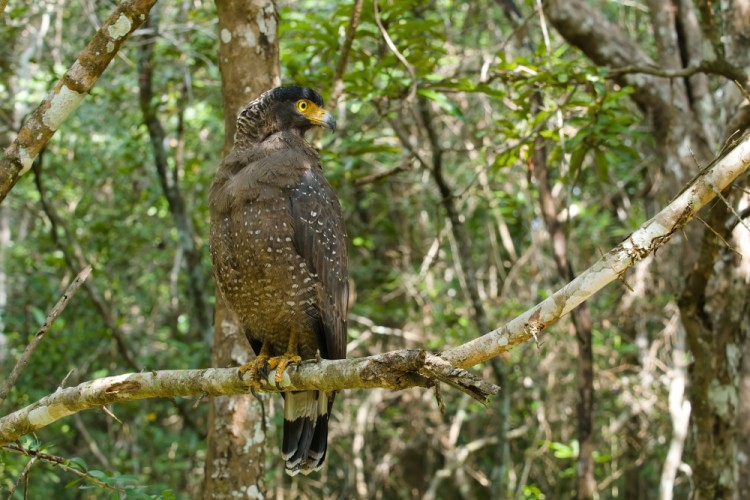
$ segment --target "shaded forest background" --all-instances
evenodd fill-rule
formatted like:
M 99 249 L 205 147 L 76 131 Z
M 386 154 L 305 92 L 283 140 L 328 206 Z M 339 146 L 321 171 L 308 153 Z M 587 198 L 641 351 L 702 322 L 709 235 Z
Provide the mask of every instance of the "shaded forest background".
M 310 86 L 323 94 L 340 125 L 336 133 L 311 136 L 321 153 L 325 172 L 339 195 L 347 222 L 353 299 L 349 319 L 349 358 L 408 347 L 438 350 L 473 339 L 525 311 L 598 259 L 662 207 L 750 121 L 747 105 L 750 16 L 739 1 L 695 6 L 688 0 L 539 2 L 363 1 L 353 39 L 346 37 L 354 5 L 309 0 L 278 5 L 278 36 L 265 42 L 279 48 L 282 83 Z M 267 420 L 263 485 L 269 498 L 555 498 L 572 496 L 613 498 L 730 497 L 750 491 L 750 369 L 741 362 L 749 347 L 750 231 L 737 220 L 748 216 L 748 175 L 655 257 L 650 257 L 539 338 L 476 370 L 504 390 L 487 407 L 446 388 L 442 414 L 431 391 L 351 390 L 336 399 L 327 464 L 319 476 L 288 478 L 279 457 L 280 398 L 264 398 Z M 0 207 L 0 374 L 6 375 L 67 284 L 88 263 L 95 272 L 48 334 L 2 407 L 4 415 L 64 386 L 123 372 L 210 367 L 215 296 L 208 252 L 208 189 L 225 146 L 217 12 L 213 1 L 158 2 L 148 23 L 135 32 L 96 85 Z M 123 491 L 130 497 L 201 497 L 207 458 L 208 402 L 151 400 L 111 407 L 117 419 L 100 410 L 77 414 L 21 440 L 20 447 L 62 457 L 85 478 L 40 459 L 28 469 L 29 456 L 0 449 L 0 493 L 17 487 L 15 497 L 98 498 Z M 0 19 L 0 143 L 5 147 L 116 5 L 111 2 L 34 1 L 32 5 L 10 1 Z

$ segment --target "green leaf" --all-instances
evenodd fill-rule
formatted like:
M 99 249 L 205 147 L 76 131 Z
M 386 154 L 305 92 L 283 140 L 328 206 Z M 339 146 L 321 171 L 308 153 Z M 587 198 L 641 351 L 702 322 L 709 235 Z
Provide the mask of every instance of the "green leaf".
M 76 477 L 76 478 L 66 484 L 64 487 L 66 489 L 70 488 L 74 486 L 83 480 L 83 478 L 81 477 Z
M 87 465 L 85 461 L 81 458 L 79 457 L 74 457 L 69 459 L 68 460 L 68 465 L 71 466 L 77 466 L 77 467 L 80 471 L 85 472 L 87 469 Z
M 597 175 L 600 181 L 605 182 L 608 180 L 608 163 L 606 155 L 603 151 L 597 148 L 594 152 L 594 162 Z
M 581 144 L 572 151 L 570 159 L 570 169 L 569 176 L 571 181 L 577 178 L 578 173 L 580 169 L 586 154 L 588 150 L 588 148 L 585 144 Z

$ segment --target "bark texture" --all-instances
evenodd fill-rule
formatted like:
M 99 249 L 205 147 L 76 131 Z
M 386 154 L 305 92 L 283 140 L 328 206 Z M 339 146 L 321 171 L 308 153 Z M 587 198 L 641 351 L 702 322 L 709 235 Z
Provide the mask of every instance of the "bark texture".
M 212 368 L 201 370 L 169 370 L 134 373 L 94 380 L 60 390 L 26 407 L 0 419 L 0 446 L 48 425 L 64 417 L 84 410 L 102 407 L 111 403 L 160 397 L 214 396 L 247 394 L 251 387 L 251 378 L 240 379 L 236 368 Z M 314 361 L 292 366 L 285 371 L 281 382 L 277 385 L 275 381 L 275 371 L 269 374 L 267 379 L 260 382 L 260 390 L 269 392 L 311 390 L 333 391 L 350 388 L 371 388 L 380 387 L 396 390 L 411 387 L 431 387 L 440 381 L 466 393 L 483 403 L 500 389 L 496 386 L 482 381 L 464 370 L 453 367 L 437 356 L 418 350 L 407 349 L 359 359 Z M 257 427 L 253 429 L 258 434 L 244 435 L 246 428 L 229 425 L 224 431 L 244 440 L 248 448 L 265 438 L 263 429 Z M 239 403 L 237 410 L 251 411 L 244 403 L 250 399 L 232 398 Z M 220 450 L 233 451 L 231 447 L 219 443 Z M 263 425 L 263 419 L 257 419 L 257 425 Z M 246 485 L 249 478 L 246 473 L 243 477 Z

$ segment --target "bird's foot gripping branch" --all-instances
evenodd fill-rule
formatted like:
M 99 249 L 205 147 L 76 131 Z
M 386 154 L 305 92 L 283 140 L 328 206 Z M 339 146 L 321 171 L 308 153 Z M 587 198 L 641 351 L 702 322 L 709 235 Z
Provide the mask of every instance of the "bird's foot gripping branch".
M 249 392 L 254 383 L 250 378 L 240 379 L 237 368 L 211 368 L 199 370 L 167 370 L 126 374 L 89 381 L 74 387 L 62 388 L 34 403 L 0 419 L 0 445 L 6 444 L 74 413 L 119 402 L 162 397 L 193 397 L 231 395 Z M 401 350 L 358 359 L 308 361 L 287 367 L 280 382 L 275 381 L 275 371 L 271 371 L 266 378 L 259 381 L 259 391 L 271 392 L 314 390 L 333 391 L 352 388 L 386 388 L 396 390 L 412 387 L 433 387 L 443 381 L 482 402 L 499 391 L 499 387 L 481 380 L 464 370 L 453 366 L 438 356 L 422 350 Z

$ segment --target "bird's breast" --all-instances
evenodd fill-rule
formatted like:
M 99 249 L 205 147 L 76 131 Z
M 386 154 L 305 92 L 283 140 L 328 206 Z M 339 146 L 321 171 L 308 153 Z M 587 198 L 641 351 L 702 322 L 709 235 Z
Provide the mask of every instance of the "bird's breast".
M 220 290 L 228 305 L 238 316 L 243 326 L 260 336 L 274 332 L 288 332 L 291 324 L 308 323 L 315 314 L 317 280 L 294 246 L 294 231 L 288 197 L 276 199 L 263 199 L 248 203 L 214 221 L 211 228 L 212 252 L 217 280 Z

